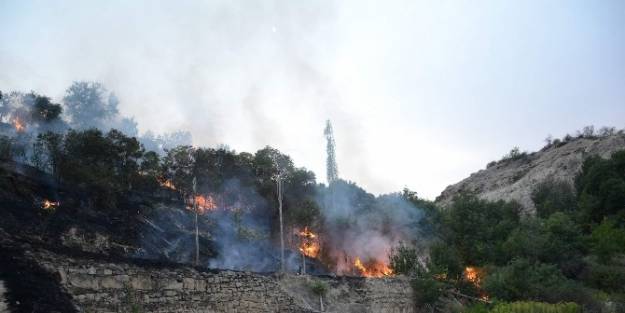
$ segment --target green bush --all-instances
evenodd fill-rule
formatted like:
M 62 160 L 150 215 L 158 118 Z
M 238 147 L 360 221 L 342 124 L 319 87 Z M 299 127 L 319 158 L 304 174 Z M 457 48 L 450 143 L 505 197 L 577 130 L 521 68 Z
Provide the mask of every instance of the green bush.
M 569 302 L 565 303 L 560 303 L 554 304 L 538 302 L 528 301 L 522 301 L 524 302 L 502 303 L 498 304 L 493 307 L 490 311 L 492 313 L 582 313 L 582 308 L 578 304 Z
M 416 275 L 417 272 L 422 271 L 418 258 L 417 252 L 415 248 L 406 245 L 401 243 L 396 247 L 392 248 L 389 258 L 390 260 L 390 266 L 394 273 L 407 275 L 409 276 Z
M 438 301 L 442 294 L 444 286 L 445 284 L 431 277 L 422 276 L 424 277 L 418 277 L 412 280 L 412 286 L 415 291 L 415 300 L 418 305 L 431 305 Z
M 588 285 L 608 292 L 625 292 L 625 267 L 621 265 L 608 265 L 594 262 L 590 262 L 582 276 L 583 281 Z
M 533 263 L 526 259 L 515 259 L 506 266 L 496 268 L 484 278 L 483 288 L 490 296 L 501 300 L 510 301 L 525 299 L 535 299 L 548 300 L 556 302 L 563 299 L 554 299 L 552 295 L 563 286 L 567 285 L 567 280 L 561 273 L 555 265 L 537 263 Z
M 482 303 L 477 303 L 465 308 L 462 312 L 465 313 L 488 313 L 491 311 L 490 310 L 486 304 Z
M 487 264 L 505 264 L 508 260 L 503 250 L 503 243 L 513 229 L 518 226 L 520 207 L 516 202 L 491 202 L 480 199 L 473 195 L 461 195 L 454 198 L 453 205 L 443 213 L 442 219 L 443 227 L 443 233 L 446 243 L 453 246 L 463 264 L 470 264 L 474 266 L 481 266 Z
M 546 218 L 556 212 L 571 212 L 575 210 L 577 206 L 577 201 L 574 188 L 568 183 L 564 181 L 559 181 L 551 179 L 548 179 L 538 184 L 533 190 L 531 197 L 535 205 L 537 214 L 539 217 Z
M 592 253 L 598 256 L 603 263 L 609 263 L 616 254 L 625 253 L 625 229 L 617 228 L 615 221 L 606 218 L 601 224 L 594 228 L 590 236 L 591 246 L 590 248 Z
M 328 288 L 327 284 L 322 281 L 318 280 L 315 280 L 309 284 L 309 287 L 314 294 L 321 296 L 325 294 L 327 292 Z

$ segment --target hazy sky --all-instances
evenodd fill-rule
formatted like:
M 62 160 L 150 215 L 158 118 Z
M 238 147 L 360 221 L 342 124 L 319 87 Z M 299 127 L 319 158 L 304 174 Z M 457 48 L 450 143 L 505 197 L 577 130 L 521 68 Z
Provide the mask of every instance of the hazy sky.
M 558 137 L 589 124 L 625 127 L 625 0 L 582 1 L 376 1 L 162 1 L 46 1 L 0 0 L 0 90 L 34 90 L 60 100 L 66 87 L 74 80 L 99 80 L 119 96 L 121 113 L 137 118 L 141 132 L 149 129 L 159 132 L 183 129 L 191 131 L 196 145 L 213 146 L 223 143 L 238 151 L 254 151 L 269 144 L 292 156 L 297 164 L 316 171 L 319 182 L 325 180 L 324 119 L 333 120 L 340 177 L 354 181 L 374 193 L 397 191 L 405 186 L 432 200 L 447 186 L 475 172 L 516 145 L 525 150 L 539 149 L 548 133 Z

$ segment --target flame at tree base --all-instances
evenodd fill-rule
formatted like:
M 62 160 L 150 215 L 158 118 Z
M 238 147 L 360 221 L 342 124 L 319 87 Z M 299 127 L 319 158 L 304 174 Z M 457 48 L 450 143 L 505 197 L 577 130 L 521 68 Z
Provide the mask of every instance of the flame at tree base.
M 300 243 L 297 249 L 305 256 L 311 258 L 317 258 L 321 249 L 317 234 L 313 233 L 307 226 L 303 230 L 297 233 L 300 238 Z
M 481 288 L 481 284 L 484 274 L 483 270 L 472 266 L 469 266 L 465 268 L 463 273 L 464 279 L 473 284 L 480 293 L 479 297 L 481 300 L 488 301 L 489 297 Z
M 392 276 L 393 272 L 389 265 L 377 260 L 370 260 L 364 264 L 359 257 L 356 257 L 354 264 L 354 266 L 359 272 L 361 276 L 366 277 L 378 277 L 376 278 Z

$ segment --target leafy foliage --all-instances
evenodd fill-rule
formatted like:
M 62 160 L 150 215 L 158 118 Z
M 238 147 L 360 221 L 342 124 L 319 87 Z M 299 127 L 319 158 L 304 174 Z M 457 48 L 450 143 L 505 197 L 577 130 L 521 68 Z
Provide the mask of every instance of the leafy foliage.
M 498 264 L 505 263 L 505 255 L 503 251 L 503 243 L 510 233 L 519 224 L 519 217 L 520 207 L 517 203 L 491 202 L 479 199 L 472 195 L 462 195 L 454 199 L 453 206 L 443 213 L 443 235 L 446 242 L 453 245 L 456 249 L 457 253 L 463 264 L 469 264 L 479 266 L 493 262 Z
M 522 302 L 504 303 L 499 303 L 488 312 L 495 313 L 582 313 L 582 308 L 578 304 L 570 302 L 552 304 L 540 302 L 526 301 L 520 301 Z
M 328 285 L 322 281 L 320 280 L 313 280 L 309 285 L 309 287 L 313 293 L 319 296 L 325 295 L 328 289 Z
M 552 179 L 548 179 L 538 184 L 534 189 L 531 196 L 536 208 L 537 215 L 542 218 L 546 218 L 556 212 L 572 212 L 576 210 L 577 206 L 577 200 L 575 191 L 569 183 L 562 181 L 557 181 Z

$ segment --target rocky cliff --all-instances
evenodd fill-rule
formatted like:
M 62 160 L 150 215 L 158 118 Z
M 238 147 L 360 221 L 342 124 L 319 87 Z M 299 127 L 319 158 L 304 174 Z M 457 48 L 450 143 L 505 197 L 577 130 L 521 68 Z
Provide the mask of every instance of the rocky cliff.
M 535 185 L 547 179 L 551 179 L 563 181 L 573 184 L 575 178 L 579 171 L 584 160 L 589 156 L 596 155 L 606 158 L 616 151 L 625 149 L 625 135 L 621 133 L 613 135 L 598 137 L 582 137 L 550 145 L 540 151 L 497 162 L 473 174 L 458 183 L 447 187 L 435 201 L 444 207 L 450 205 L 454 196 L 464 192 L 473 193 L 484 199 L 491 200 L 516 200 L 531 214 L 535 208 L 531 196 L 532 191 Z

